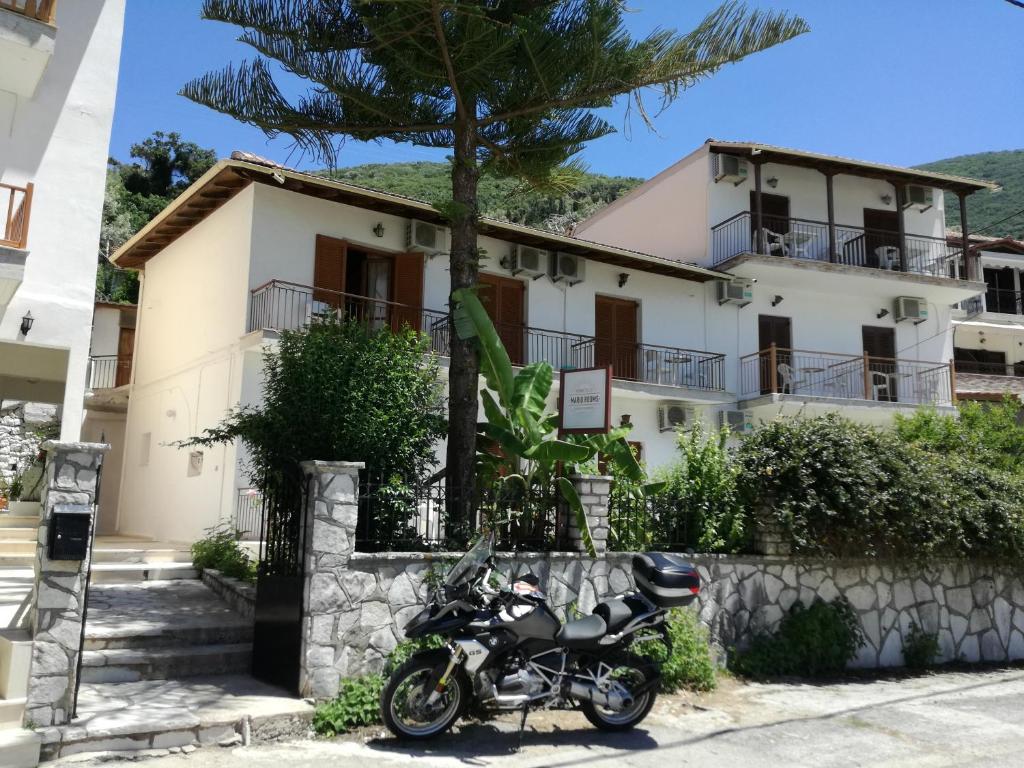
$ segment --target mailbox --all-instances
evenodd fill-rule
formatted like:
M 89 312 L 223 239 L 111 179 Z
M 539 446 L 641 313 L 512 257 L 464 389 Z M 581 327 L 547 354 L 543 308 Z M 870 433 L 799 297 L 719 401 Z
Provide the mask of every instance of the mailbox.
M 50 560 L 80 561 L 85 560 L 88 554 L 90 541 L 90 531 L 92 515 L 88 510 L 81 512 L 54 512 L 51 517 L 49 529 L 48 556 Z

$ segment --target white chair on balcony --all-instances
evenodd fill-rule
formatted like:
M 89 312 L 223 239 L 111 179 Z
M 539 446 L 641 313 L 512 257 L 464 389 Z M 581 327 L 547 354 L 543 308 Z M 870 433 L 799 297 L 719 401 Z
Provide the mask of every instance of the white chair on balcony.
M 891 270 L 898 268 L 900 260 L 900 249 L 895 246 L 887 245 L 875 248 L 874 252 L 877 259 L 880 269 Z
M 649 383 L 665 384 L 664 383 L 675 384 L 672 380 L 673 374 L 672 366 L 668 364 L 666 357 L 657 350 L 645 350 L 644 355 L 645 375 L 644 380 Z
M 879 371 L 871 371 L 872 391 L 872 400 L 879 401 L 884 397 L 887 401 L 891 396 L 892 375 Z
M 784 236 L 765 227 L 761 230 L 764 235 L 765 248 L 768 255 L 778 255 L 784 257 L 789 257 L 789 250 L 785 241 Z M 759 244 L 756 228 L 752 234 L 752 252 L 759 253 Z
M 777 366 L 779 377 L 781 381 L 781 392 L 786 393 L 793 394 L 797 387 L 807 382 L 803 379 L 796 379 L 794 370 L 788 363 L 779 363 Z

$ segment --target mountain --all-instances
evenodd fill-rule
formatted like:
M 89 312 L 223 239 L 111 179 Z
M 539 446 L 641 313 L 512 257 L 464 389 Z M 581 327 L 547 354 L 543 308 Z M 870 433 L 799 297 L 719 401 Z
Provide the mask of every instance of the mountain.
M 995 181 L 1003 186 L 1002 191 L 994 194 L 984 191 L 978 192 L 968 197 L 968 226 L 970 231 L 993 236 L 1006 236 L 1024 239 L 1024 212 L 994 226 L 988 227 L 1024 209 L 1024 149 L 971 154 L 937 161 L 919 166 L 923 170 L 952 174 Z M 959 227 L 959 205 L 956 196 L 946 195 L 947 223 L 950 227 Z
M 557 196 L 522 190 L 514 180 L 482 177 L 479 188 L 480 209 L 485 216 L 563 233 L 577 223 L 642 183 L 644 179 L 628 177 L 614 177 L 597 174 L 585 174 L 580 187 L 567 195 Z M 438 203 L 451 198 L 450 166 L 445 163 L 414 162 L 410 163 L 368 164 L 320 172 L 324 176 L 341 181 L 434 203 Z

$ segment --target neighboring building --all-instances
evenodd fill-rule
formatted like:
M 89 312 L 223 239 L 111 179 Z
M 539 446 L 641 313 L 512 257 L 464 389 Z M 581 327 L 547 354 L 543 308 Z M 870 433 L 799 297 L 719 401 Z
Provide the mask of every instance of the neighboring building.
M 125 0 L 5 0 L 0 3 L 0 169 L 0 402 L 29 401 L 60 405 L 63 440 L 79 440 L 82 421 L 104 183 L 118 71 Z
M 960 304 L 960 311 L 954 312 L 957 397 L 978 400 L 999 400 L 1008 394 L 1024 400 L 1024 241 L 1007 238 L 990 238 L 971 236 L 971 250 L 979 262 L 986 291 Z
M 964 263 L 962 245 L 946 240 L 943 195 L 948 192 L 961 197 L 995 186 L 986 182 L 756 144 L 713 140 L 581 224 L 575 234 L 588 239 L 636 248 L 658 256 L 727 271 L 739 278 L 732 287 L 734 297 L 710 292 L 706 297 L 706 347 L 727 353 L 735 362 L 727 387 L 737 395 L 737 407 L 757 420 L 783 414 L 837 410 L 865 422 L 885 423 L 896 413 L 927 403 L 952 413 L 952 305 L 983 290 L 973 258 Z
M 899 264 L 899 231 L 842 227 L 844 263 L 821 263 L 822 229 L 810 227 L 816 190 L 806 189 L 813 155 L 792 169 L 775 156 L 765 175 L 778 194 L 761 196 L 763 227 L 772 254 L 753 254 L 747 188 L 713 181 L 714 155 L 706 148 L 581 226 L 582 240 L 486 219 L 482 223 L 481 294 L 515 363 L 547 360 L 556 368 L 613 365 L 612 419 L 634 424 L 632 438 L 651 467 L 675 459 L 675 428 L 699 420 L 713 428 L 724 422 L 740 432 L 781 412 L 840 410 L 851 417 L 878 424 L 923 402 L 952 412 L 950 305 L 980 292 L 980 284 L 963 280 L 958 250 L 946 245 L 940 191 L 929 211 L 905 213 L 908 270 L 883 269 L 877 258 Z M 187 539 L 249 505 L 243 452 L 235 445 L 191 452 L 172 445 L 218 423 L 230 407 L 260 400 L 263 353 L 274 346 L 278 330 L 300 328 L 319 314 L 343 312 L 382 326 L 407 322 L 427 333 L 443 361 L 447 351 L 447 235 L 440 215 L 427 204 L 305 174 L 242 155 L 219 163 L 113 256 L 117 265 L 142 270 L 137 342 L 128 411 L 119 532 L 171 540 Z M 884 172 L 903 182 L 974 192 L 986 183 L 835 160 L 845 176 L 835 182 L 842 211 L 869 206 L 888 190 L 883 182 L 856 176 Z M 917 297 L 924 323 L 894 318 L 898 297 Z M 731 246 L 719 233 L 719 217 L 736 223 Z M 735 276 L 758 281 L 728 300 L 740 284 Z M 793 211 L 783 210 L 783 193 L 795 196 Z M 764 221 L 769 204 L 776 219 Z

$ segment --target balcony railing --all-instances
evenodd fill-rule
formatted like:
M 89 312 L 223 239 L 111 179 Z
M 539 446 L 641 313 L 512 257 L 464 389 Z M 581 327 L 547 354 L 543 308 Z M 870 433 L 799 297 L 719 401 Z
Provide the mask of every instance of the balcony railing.
M 965 360 L 955 360 L 954 367 L 957 374 L 978 374 L 982 375 L 1024 378 L 1024 361 L 1014 363 L 1002 362 L 984 362 Z
M 635 343 L 617 344 L 590 336 L 518 325 L 497 324 L 496 328 L 515 366 L 544 361 L 557 370 L 612 365 L 615 379 L 715 391 L 724 391 L 724 355 L 671 347 Z M 297 330 L 326 317 L 343 316 L 368 322 L 372 327 L 396 329 L 408 325 L 429 336 L 431 350 L 442 357 L 450 354 L 450 326 L 448 312 L 424 309 L 382 300 L 274 280 L 253 290 L 250 305 L 248 330 Z
M 0 245 L 22 249 L 26 248 L 32 199 L 33 193 L 33 187 L 31 183 L 21 187 L 0 183 L 0 214 L 3 227 L 0 231 Z
M 110 389 L 129 384 L 132 364 L 130 359 L 120 358 L 116 355 L 90 356 L 87 375 L 88 387 L 93 390 Z
M 262 494 L 255 488 L 240 488 L 237 492 L 234 526 L 241 540 L 250 541 L 259 540 L 262 534 Z
M 740 388 L 742 397 L 753 397 L 775 393 L 867 401 L 941 405 L 950 405 L 952 401 L 952 378 L 949 364 L 858 355 L 849 355 L 772 347 L 740 359 Z
M 716 266 L 742 253 L 762 253 L 775 256 L 945 277 L 961 277 L 963 272 L 959 248 L 950 245 L 944 238 L 904 234 L 906 257 L 902 259 L 899 233 L 837 224 L 835 228 L 835 251 L 831 246 L 828 222 L 764 215 L 762 219 L 762 239 L 753 224 L 755 216 L 745 210 L 711 228 L 712 261 Z
M 53 24 L 55 20 L 57 0 L 0 0 L 0 9 L 11 11 L 48 24 Z

